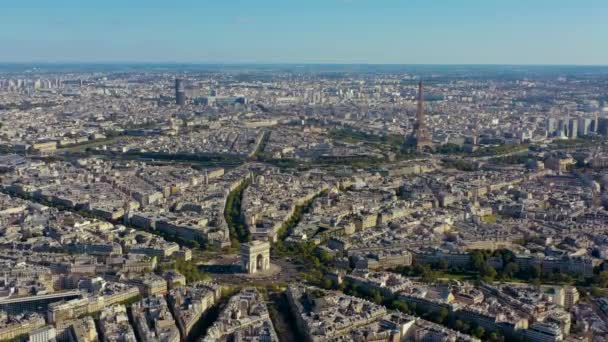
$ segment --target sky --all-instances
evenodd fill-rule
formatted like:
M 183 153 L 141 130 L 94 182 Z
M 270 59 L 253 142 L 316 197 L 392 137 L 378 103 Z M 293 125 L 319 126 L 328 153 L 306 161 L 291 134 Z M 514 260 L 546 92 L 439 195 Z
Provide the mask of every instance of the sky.
M 382 64 L 545 64 L 608 65 L 608 0 L 0 0 L 0 62 L 157 62 L 198 63 L 359 63 Z

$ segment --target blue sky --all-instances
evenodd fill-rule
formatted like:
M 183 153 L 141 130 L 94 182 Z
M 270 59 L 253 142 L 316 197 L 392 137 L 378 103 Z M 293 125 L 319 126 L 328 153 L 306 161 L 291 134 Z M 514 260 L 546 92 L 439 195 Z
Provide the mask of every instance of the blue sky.
M 0 61 L 72 61 L 101 62 L 105 61 L 148 62 L 363 63 L 448 64 L 608 64 L 608 0 L 190 0 L 0 0 Z

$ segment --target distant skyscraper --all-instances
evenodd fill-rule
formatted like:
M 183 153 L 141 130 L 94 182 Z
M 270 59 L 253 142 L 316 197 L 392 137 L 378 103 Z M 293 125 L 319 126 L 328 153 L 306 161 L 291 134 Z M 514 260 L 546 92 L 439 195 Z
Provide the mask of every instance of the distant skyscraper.
M 604 117 L 599 117 L 597 123 L 598 121 L 596 133 L 599 134 L 604 135 L 608 135 L 608 118 Z
M 182 79 L 175 78 L 175 92 L 176 104 L 180 106 L 181 106 L 185 105 L 186 101 L 186 96 L 184 84 Z
M 595 113 L 591 127 L 591 131 L 595 133 L 598 133 L 598 129 L 599 115 L 598 113 Z
M 547 118 L 546 122 L 546 126 L 547 136 L 553 136 L 557 130 L 558 122 L 555 118 Z
M 410 140 L 412 145 L 416 147 L 417 150 L 432 149 L 433 145 L 430 135 L 426 126 L 424 110 L 424 106 L 423 89 L 422 82 L 419 82 L 418 88 L 417 109 L 416 120 Z
M 568 137 L 568 132 L 569 124 L 568 126 L 569 118 L 567 117 L 563 118 L 560 118 L 558 123 L 558 127 L 557 136 L 560 137 Z
M 568 122 L 568 137 L 573 139 L 577 138 L 578 126 L 578 120 L 575 118 L 570 118 Z
M 579 118 L 578 121 L 578 136 L 587 136 L 591 132 L 591 128 L 594 121 L 590 118 Z

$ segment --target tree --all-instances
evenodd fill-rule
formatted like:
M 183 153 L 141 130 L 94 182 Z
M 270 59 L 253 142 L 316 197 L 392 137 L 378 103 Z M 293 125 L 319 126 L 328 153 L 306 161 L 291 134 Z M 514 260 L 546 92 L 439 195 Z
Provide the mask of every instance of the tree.
M 485 264 L 485 259 L 483 254 L 481 251 L 475 250 L 471 255 L 471 265 L 473 269 L 477 271 L 481 271 L 483 268 Z
M 240 242 L 235 238 L 231 238 L 231 245 L 235 250 L 239 250 L 240 248 Z
M 598 287 L 594 285 L 594 286 L 591 287 L 591 295 L 595 297 L 605 296 L 606 292 L 605 290 Z
M 437 272 L 431 271 L 432 270 L 428 270 L 424 272 L 421 277 L 422 282 L 429 283 L 433 283 L 437 282 L 438 276 Z
M 321 263 L 319 259 L 315 256 L 311 256 L 310 259 L 314 267 L 315 268 L 317 269 L 321 267 Z
M 446 259 L 441 259 L 438 264 L 438 267 L 439 269 L 444 271 L 448 269 L 449 265 Z
M 446 241 L 451 242 L 456 242 L 458 238 L 458 235 L 456 233 L 452 232 L 449 232 L 445 234 L 446 238 Z
M 410 311 L 407 303 L 403 301 L 399 300 L 394 300 L 392 303 L 392 307 L 401 312 L 405 313 L 409 313 Z
M 518 276 L 523 279 L 526 280 L 535 279 L 539 279 L 541 275 L 541 271 L 540 266 L 536 265 L 534 265 L 534 266 L 523 269 L 522 269 L 518 272 Z
M 473 336 L 481 339 L 485 333 L 485 329 L 483 327 L 477 326 L 477 327 L 473 329 L 472 334 Z
M 539 265 L 533 265 L 531 273 L 533 278 L 538 278 L 539 280 L 542 274 L 542 273 L 541 269 Z
M 416 275 L 422 275 L 427 272 L 430 271 L 430 268 L 426 265 L 415 264 L 413 268 L 413 274 Z
M 374 303 L 379 304 L 381 304 L 382 303 L 384 299 L 382 295 L 378 290 L 374 289 L 371 291 L 371 295 Z
M 461 320 L 456 320 L 454 324 L 454 329 L 460 331 L 464 331 L 464 322 Z
M 497 273 L 495 269 L 491 266 L 487 264 L 484 264 L 481 269 L 480 274 L 485 280 L 490 281 L 491 281 L 496 277 Z
M 333 260 L 333 255 L 323 250 L 319 253 L 319 257 L 320 261 L 326 264 Z
M 421 310 L 417 307 L 416 303 L 409 303 L 408 305 L 410 309 L 411 312 L 414 313 L 418 314 Z
M 607 271 L 603 271 L 598 274 L 597 280 L 597 284 L 601 287 L 608 287 L 608 269 Z
M 502 336 L 498 333 L 494 331 L 489 336 L 489 341 L 494 342 L 502 342 L 504 340 L 503 336 Z
M 436 152 L 443 154 L 451 154 L 460 153 L 463 151 L 461 147 L 459 145 L 451 143 L 447 143 L 442 145 L 441 145 L 437 148 Z
M 413 273 L 413 271 L 411 267 L 410 266 L 400 265 L 396 267 L 395 271 L 400 274 L 406 276 L 411 276 Z
M 449 314 L 449 312 L 446 307 L 442 307 L 437 314 L 436 318 L 435 316 L 437 324 L 438 323 L 444 323 Z
M 503 273 L 506 277 L 510 278 L 514 276 L 518 271 L 519 273 L 519 267 L 516 263 L 512 262 L 508 262 L 503 269 Z

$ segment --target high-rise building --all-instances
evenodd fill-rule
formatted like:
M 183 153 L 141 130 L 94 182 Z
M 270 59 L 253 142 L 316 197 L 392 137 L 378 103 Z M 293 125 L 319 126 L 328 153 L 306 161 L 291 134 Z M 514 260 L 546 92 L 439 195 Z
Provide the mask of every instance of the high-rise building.
M 579 118 L 578 121 L 578 136 L 586 136 L 590 134 L 592 125 L 593 124 L 593 120 L 589 118 Z
M 410 140 L 411 144 L 416 147 L 417 150 L 432 149 L 433 147 L 433 143 L 427 128 L 425 120 L 424 108 L 423 89 L 422 82 L 419 82 L 418 87 L 417 109 L 416 120 Z
M 575 118 L 570 118 L 568 121 L 568 137 L 572 139 L 573 139 L 577 138 L 578 126 L 578 120 Z
M 595 113 L 593 119 L 593 121 L 591 127 L 591 131 L 595 133 L 598 133 L 598 127 L 599 117 L 599 113 Z
M 547 136 L 552 136 L 554 135 L 556 131 L 558 126 L 558 122 L 556 118 L 547 118 L 546 122 L 546 126 Z
M 568 137 L 568 131 L 569 125 L 568 127 L 569 118 L 567 117 L 563 118 L 560 118 L 558 124 L 558 129 L 556 135 L 563 138 Z
M 186 94 L 184 84 L 182 79 L 176 78 L 175 81 L 175 92 L 176 104 L 180 106 L 181 106 L 185 105 L 186 101 Z
M 596 133 L 599 134 L 604 135 L 608 135 L 608 118 L 606 117 L 599 117 L 597 121 L 597 128 Z

